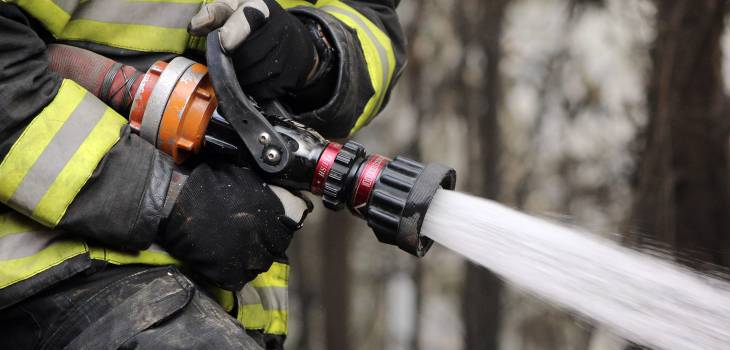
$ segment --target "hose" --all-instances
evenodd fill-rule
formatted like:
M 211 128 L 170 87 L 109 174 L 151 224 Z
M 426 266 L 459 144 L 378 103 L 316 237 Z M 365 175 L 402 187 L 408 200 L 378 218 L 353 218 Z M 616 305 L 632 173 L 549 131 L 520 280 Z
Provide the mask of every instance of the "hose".
M 141 81 L 142 74 L 133 67 L 125 65 L 90 51 L 72 46 L 57 44 L 48 45 L 49 68 L 64 78 L 73 80 L 124 116 L 127 116 L 134 96 Z

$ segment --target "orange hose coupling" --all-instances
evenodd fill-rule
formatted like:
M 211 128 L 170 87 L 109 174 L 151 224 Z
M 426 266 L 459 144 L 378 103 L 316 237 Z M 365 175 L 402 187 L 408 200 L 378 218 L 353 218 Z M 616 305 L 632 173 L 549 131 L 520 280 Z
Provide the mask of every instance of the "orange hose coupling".
M 148 70 L 138 88 L 133 101 L 130 113 L 130 126 L 143 138 L 171 156 L 177 164 L 181 164 L 192 155 L 200 152 L 208 124 L 218 104 L 208 73 L 207 67 L 183 57 L 177 57 L 169 63 L 158 61 Z

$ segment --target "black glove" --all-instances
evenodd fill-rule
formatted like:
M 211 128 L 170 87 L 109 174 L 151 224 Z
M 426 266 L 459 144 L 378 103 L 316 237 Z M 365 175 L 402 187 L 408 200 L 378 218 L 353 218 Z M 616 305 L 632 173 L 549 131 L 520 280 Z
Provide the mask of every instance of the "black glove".
M 209 164 L 203 163 L 194 169 L 183 186 L 162 231 L 157 240 L 168 252 L 185 263 L 193 270 L 221 287 L 231 290 L 238 289 L 261 273 L 267 271 L 274 260 L 284 258 L 294 230 L 298 228 L 302 219 L 311 208 L 311 204 L 283 189 L 265 184 L 250 170 L 226 164 Z
M 316 31 L 308 29 L 300 19 L 286 11 L 275 0 L 220 0 L 210 4 L 204 5 L 198 14 L 192 18 L 189 31 L 196 35 L 203 35 L 220 27 L 220 37 L 223 48 L 231 54 L 237 76 L 243 90 L 257 99 L 270 99 L 288 96 L 292 97 L 307 86 L 312 84 L 329 70 L 328 66 L 318 64 L 320 58 L 315 47 Z

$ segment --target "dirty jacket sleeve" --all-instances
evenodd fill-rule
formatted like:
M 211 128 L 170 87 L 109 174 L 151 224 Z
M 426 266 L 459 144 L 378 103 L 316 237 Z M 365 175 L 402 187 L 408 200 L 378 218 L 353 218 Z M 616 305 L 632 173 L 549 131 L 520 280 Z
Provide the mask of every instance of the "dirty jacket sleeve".
M 0 2 L 0 202 L 50 228 L 60 229 L 112 248 L 135 250 L 147 248 L 154 239 L 173 166 L 171 160 L 130 132 L 125 119 L 73 81 L 63 79 L 49 70 L 45 43 L 38 35 L 27 16 L 15 6 Z
M 329 138 L 340 138 L 349 136 L 371 121 L 383 108 L 387 104 L 391 91 L 405 64 L 405 39 L 395 10 L 399 0 L 348 0 L 338 1 L 322 0 L 309 2 L 303 1 L 279 0 L 295 15 L 312 17 L 319 22 L 337 54 L 336 71 L 337 76 L 333 95 L 323 107 L 299 114 L 300 121 L 316 129 Z

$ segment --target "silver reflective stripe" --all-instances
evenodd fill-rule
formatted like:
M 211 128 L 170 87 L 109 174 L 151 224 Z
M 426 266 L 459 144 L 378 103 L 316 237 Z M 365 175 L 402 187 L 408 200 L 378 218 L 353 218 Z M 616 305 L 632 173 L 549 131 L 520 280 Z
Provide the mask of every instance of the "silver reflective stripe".
M 173 90 L 183 73 L 196 62 L 183 57 L 176 57 L 168 64 L 160 76 L 151 93 L 143 115 L 142 123 L 140 127 L 140 136 L 151 144 L 156 145 L 160 123 L 168 100 Z
M 261 298 L 262 303 L 265 310 L 288 310 L 288 291 L 286 287 L 273 287 L 257 287 L 255 288 L 258 294 Z
M 52 1 L 67 13 L 69 14 L 73 13 L 80 1 L 81 0 L 54 0 Z
M 153 252 L 160 253 L 164 253 L 169 254 L 165 249 L 158 245 L 153 243 L 150 246 L 147 250 Z
M 246 284 L 238 293 L 238 302 L 239 306 L 262 304 L 261 298 L 255 288 L 250 285 L 252 284 Z
M 31 213 L 69 161 L 83 143 L 105 113 L 107 106 L 100 102 L 91 93 L 86 93 L 82 100 L 56 134 L 30 169 L 10 199 L 10 203 L 13 203 L 15 207 Z
M 382 71 L 382 77 L 383 87 L 374 110 L 375 114 L 379 111 L 386 93 L 388 81 L 388 74 L 390 70 L 386 49 L 383 46 L 377 39 L 375 35 L 365 23 L 363 20 L 356 15 L 334 6 L 323 6 L 322 9 L 328 12 L 334 12 L 346 16 L 357 23 L 365 32 L 372 43 L 373 41 L 379 56 L 383 70 Z
M 191 18 L 198 12 L 201 7 L 200 3 L 190 3 L 127 1 L 118 0 L 94 0 L 81 3 L 73 15 L 71 19 L 84 19 L 110 23 L 147 25 L 157 27 L 174 28 L 187 28 Z
M 22 258 L 34 255 L 50 245 L 55 238 L 61 233 L 57 231 L 51 231 L 47 232 L 32 232 L 13 234 L 0 238 L 0 260 L 8 260 Z

